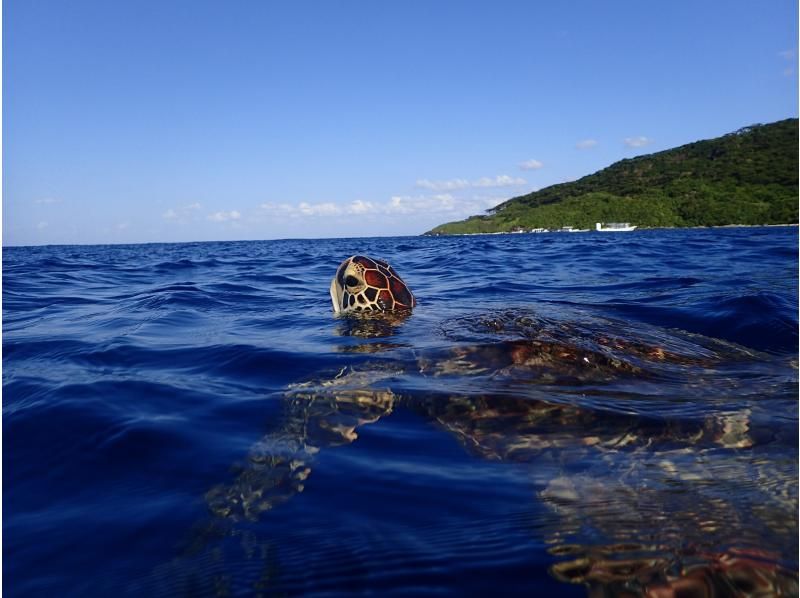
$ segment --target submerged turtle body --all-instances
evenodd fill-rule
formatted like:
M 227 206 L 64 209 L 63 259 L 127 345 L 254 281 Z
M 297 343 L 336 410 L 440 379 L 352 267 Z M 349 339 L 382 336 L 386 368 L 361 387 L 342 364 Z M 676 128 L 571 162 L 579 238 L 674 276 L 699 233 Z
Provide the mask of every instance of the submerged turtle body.
M 751 446 L 749 411 L 721 413 L 683 424 L 658 423 L 642 426 L 641 415 L 606 417 L 585 398 L 625 389 L 630 380 L 668 382 L 669 391 L 680 394 L 690 389 L 700 397 L 708 380 L 718 383 L 723 380 L 714 368 L 724 357 L 735 359 L 750 355 L 746 350 L 708 339 L 700 341 L 664 331 L 631 331 L 625 339 L 611 332 L 615 326 L 548 319 L 526 310 L 507 310 L 448 319 L 438 326 L 444 346 L 421 349 L 390 342 L 364 342 L 340 348 L 343 353 L 383 353 L 381 360 L 343 367 L 337 374 L 290 385 L 285 394 L 285 427 L 267 435 L 254 448 L 242 476 L 230 486 L 214 488 L 207 497 L 213 513 L 226 517 L 252 519 L 303 488 L 314 455 L 320 448 L 350 443 L 357 438 L 356 429 L 390 414 L 397 404 L 425 414 L 461 440 L 464 445 L 485 458 L 523 461 L 539 451 L 568 447 L 604 451 L 659 446 L 744 448 Z M 416 304 L 415 297 L 388 262 L 356 254 L 340 263 L 329 290 L 335 313 L 356 316 L 342 319 L 340 335 L 367 338 L 392 336 Z M 465 378 L 473 385 L 498 394 L 465 392 L 469 396 L 453 395 L 453 382 L 462 383 Z M 555 400 L 549 388 L 574 388 L 576 403 Z M 405 392 L 405 384 L 414 389 L 424 385 L 426 393 Z M 679 386 L 671 383 L 678 371 L 683 378 Z
M 254 446 L 243 471 L 231 485 L 214 487 L 206 496 L 211 512 L 220 517 L 253 520 L 303 489 L 318 450 L 355 442 L 358 428 L 390 415 L 398 405 L 422 414 L 459 439 L 470 452 L 486 459 L 520 462 L 554 449 L 602 452 L 652 450 L 662 444 L 669 448 L 741 448 L 751 446 L 748 412 L 713 415 L 698 421 L 672 423 L 654 420 L 644 425 L 641 416 L 608 415 L 590 405 L 553 400 L 549 389 L 571 387 L 579 397 L 597 393 L 598 385 L 613 390 L 618 383 L 622 388 L 631 380 L 656 380 L 688 366 L 692 371 L 682 388 L 705 384 L 704 376 L 714 376 L 713 364 L 722 360 L 722 353 L 670 334 L 662 345 L 647 343 L 658 339 L 643 336 L 625 339 L 576 323 L 557 322 L 529 313 L 510 310 L 451 319 L 441 323 L 439 333 L 447 341 L 444 347 L 419 349 L 395 343 L 365 342 L 340 349 L 349 353 L 381 353 L 392 357 L 342 368 L 339 372 L 290 385 L 285 392 L 284 423 Z M 359 316 L 342 321 L 346 335 L 370 338 L 390 336 L 406 317 L 400 310 L 349 310 Z M 466 391 L 453 395 L 452 383 L 472 379 L 469 385 L 496 390 L 497 394 Z M 358 255 L 343 262 L 331 287 L 348 272 Z M 429 389 L 424 393 L 406 391 L 406 383 L 413 389 L 421 383 Z M 392 324 L 387 330 L 374 325 L 381 320 Z
M 368 312 L 372 311 L 385 312 L 389 311 L 410 310 L 415 307 L 416 303 L 414 296 L 400 277 L 387 262 L 359 255 L 354 255 L 343 261 L 338 268 L 330 287 L 330 293 L 335 313 Z

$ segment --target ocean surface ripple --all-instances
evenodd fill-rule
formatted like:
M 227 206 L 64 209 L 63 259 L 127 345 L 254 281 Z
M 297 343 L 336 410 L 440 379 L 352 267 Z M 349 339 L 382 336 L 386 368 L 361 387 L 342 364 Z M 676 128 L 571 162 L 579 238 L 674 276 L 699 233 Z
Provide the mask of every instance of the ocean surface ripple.
M 572 234 L 534 234 L 133 245 L 21 247 L 3 249 L 3 590 L 10 596 L 131 596 L 423 594 L 596 595 L 797 595 L 798 556 L 798 232 L 794 226 Z M 388 260 L 419 299 L 413 315 L 386 319 L 333 317 L 327 288 L 339 262 L 356 252 Z

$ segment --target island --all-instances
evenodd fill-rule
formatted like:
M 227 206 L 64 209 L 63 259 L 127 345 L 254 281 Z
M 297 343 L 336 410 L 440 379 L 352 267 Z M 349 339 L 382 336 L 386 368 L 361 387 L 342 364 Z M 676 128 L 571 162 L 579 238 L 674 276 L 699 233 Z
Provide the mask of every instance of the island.
M 597 172 L 575 181 L 553 185 L 525 195 L 509 199 L 480 215 L 440 225 L 425 235 L 518 232 L 574 228 L 595 230 L 597 222 L 630 222 L 639 228 L 744 225 L 796 224 L 798 220 L 798 119 L 792 118 L 768 124 L 755 124 L 714 139 L 702 140 L 668 150 L 619 161 Z

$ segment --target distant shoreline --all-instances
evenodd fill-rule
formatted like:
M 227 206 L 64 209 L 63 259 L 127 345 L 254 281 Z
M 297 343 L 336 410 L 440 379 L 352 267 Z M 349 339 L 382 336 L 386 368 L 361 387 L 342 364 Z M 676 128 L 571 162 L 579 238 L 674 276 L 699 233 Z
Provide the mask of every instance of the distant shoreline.
M 405 238 L 484 235 L 515 234 L 548 234 L 546 233 L 530 233 L 526 231 L 519 233 L 513 233 L 509 231 L 497 231 L 499 232 L 476 233 L 424 233 L 404 235 L 386 235 L 375 237 L 294 238 L 254 239 L 222 240 L 168 241 L 156 241 L 121 243 L 58 243 L 35 245 L 3 245 L 1 249 L 32 248 L 74 247 L 115 247 L 147 245 L 209 244 L 220 243 L 248 243 L 273 242 L 316 241 L 349 238 L 354 240 L 376 238 Z M 762 224 L 757 225 L 737 224 L 706 226 L 678 227 L 637 227 L 637 230 L 676 230 L 726 228 L 752 228 L 775 227 L 798 227 L 798 223 L 791 224 Z M 599 232 L 595 230 L 589 230 L 590 233 Z M 547 232 L 561 232 L 556 230 Z
M 777 227 L 798 227 L 800 223 L 791 223 L 789 224 L 735 224 L 719 225 L 675 227 L 638 227 L 633 231 L 624 231 L 627 232 L 634 232 L 642 230 L 688 230 L 707 229 L 730 228 L 754 228 Z M 423 233 L 417 236 L 467 236 L 511 234 L 538 234 L 561 233 L 566 231 L 554 230 L 543 232 L 539 232 L 533 233 L 529 231 L 506 231 L 463 233 Z M 573 231 L 569 234 L 584 234 L 587 232 L 610 232 L 606 231 L 587 230 L 589 231 Z

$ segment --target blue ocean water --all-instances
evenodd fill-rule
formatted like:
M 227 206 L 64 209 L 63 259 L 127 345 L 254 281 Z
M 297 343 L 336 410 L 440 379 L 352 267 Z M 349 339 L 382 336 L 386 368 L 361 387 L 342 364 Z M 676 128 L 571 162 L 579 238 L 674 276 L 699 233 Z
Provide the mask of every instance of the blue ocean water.
M 10 248 L 3 249 L 3 591 L 9 596 L 133 596 L 422 594 L 485 595 L 654 595 L 660 591 L 697 595 L 798 594 L 798 230 L 787 227 L 593 233 Z M 407 318 L 334 318 L 327 287 L 340 261 L 356 253 L 387 259 L 416 294 L 419 307 Z

